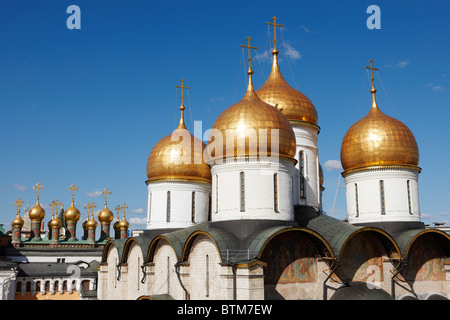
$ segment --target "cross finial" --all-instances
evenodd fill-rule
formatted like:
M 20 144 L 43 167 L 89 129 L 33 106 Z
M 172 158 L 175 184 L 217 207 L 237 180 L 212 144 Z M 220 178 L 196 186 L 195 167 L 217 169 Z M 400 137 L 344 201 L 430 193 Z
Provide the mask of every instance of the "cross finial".
M 184 103 L 184 98 L 183 89 L 190 89 L 190 87 L 185 87 L 184 84 L 184 79 L 181 79 L 181 86 L 174 86 L 177 88 L 181 88 L 181 103 L 180 108 L 181 112 L 180 121 L 178 128 L 179 129 L 186 129 L 184 122 L 184 112 L 185 108 Z
M 57 203 L 58 199 L 55 201 L 54 199 L 49 205 L 52 209 L 52 220 L 54 217 L 55 209 L 57 205 L 56 206 L 56 201 Z
M 128 205 L 127 207 L 126 203 L 123 203 L 122 207 L 121 205 L 121 210 L 123 210 L 123 216 L 125 219 L 125 212 L 127 208 L 128 210 Z
M 248 37 L 245 39 L 248 41 L 248 45 L 247 46 L 243 45 L 239 45 L 244 48 L 248 48 L 248 55 L 249 69 L 247 73 L 249 74 L 251 73 L 252 75 L 253 71 L 251 69 L 251 60 L 252 62 L 251 53 L 251 49 L 258 49 L 257 47 L 253 47 L 250 45 L 251 39 L 252 38 Z
M 182 106 L 184 111 L 184 100 L 183 89 L 190 89 L 189 87 L 185 87 L 184 84 L 184 79 L 181 79 L 181 86 L 176 86 L 174 87 L 181 88 L 181 103 L 180 110 Z
M 371 71 L 371 80 L 372 84 L 371 93 L 375 93 L 376 91 L 374 84 L 374 79 L 373 70 L 378 71 L 378 69 L 374 68 L 373 67 L 373 61 L 374 60 L 370 59 L 370 67 L 366 66 L 365 68 L 370 69 Z
M 86 209 L 87 215 L 87 220 L 89 220 L 89 213 L 90 207 L 90 203 L 87 203 L 84 207 L 85 211 Z
M 276 27 L 284 27 L 284 25 L 277 24 L 276 21 L 278 20 L 275 15 L 272 19 L 275 22 L 271 23 L 272 22 L 266 22 L 266 24 L 271 25 L 275 26 L 274 27 L 274 41 L 273 39 L 274 47 L 274 51 L 277 51 L 276 46 L 277 41 L 278 41 L 276 37 Z
M 68 189 L 70 192 L 71 190 L 72 199 L 72 203 L 74 200 L 75 191 L 78 191 L 79 190 L 77 186 L 74 184 L 72 184 Z
M 91 218 L 93 218 L 93 216 L 94 208 L 95 208 L 98 206 L 93 202 L 90 203 L 91 214 Z
M 60 200 L 56 199 L 55 202 L 55 208 L 56 206 L 55 214 L 59 213 L 58 212 L 58 208 L 61 204 L 62 205 L 64 204 L 58 201 Z
M 17 208 L 17 214 L 21 213 L 20 212 L 20 210 L 24 202 L 20 196 L 14 203 L 14 206 L 18 207 Z
M 117 212 L 117 220 L 119 220 L 119 218 L 121 207 L 120 205 L 117 205 L 115 209 Z
M 34 191 L 35 190 L 37 196 L 37 200 L 39 201 L 39 197 L 40 193 L 44 188 L 39 182 L 34 186 L 33 187 Z
M 105 208 L 107 204 L 107 199 L 108 197 L 111 193 L 111 191 L 107 188 L 105 187 L 103 191 L 101 192 L 104 196 L 105 200 Z

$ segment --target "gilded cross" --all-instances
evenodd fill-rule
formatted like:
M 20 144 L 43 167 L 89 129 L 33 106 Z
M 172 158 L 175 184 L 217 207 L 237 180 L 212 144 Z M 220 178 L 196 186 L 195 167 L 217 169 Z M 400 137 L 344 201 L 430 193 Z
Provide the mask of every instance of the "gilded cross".
M 376 88 L 374 86 L 374 79 L 373 72 L 374 70 L 377 71 L 379 70 L 375 68 L 373 68 L 373 61 L 372 59 L 368 62 L 370 62 L 370 67 L 366 66 L 365 68 L 369 69 L 371 70 L 371 74 L 372 88 L 372 89 Z
M 119 220 L 119 218 L 121 207 L 120 205 L 117 205 L 115 209 L 117 212 L 117 220 Z
M 251 39 L 252 38 L 248 37 L 245 39 L 248 41 L 248 45 L 247 46 L 243 45 L 239 45 L 244 48 L 248 48 L 248 58 L 249 66 L 249 70 L 251 70 L 251 63 L 252 59 L 251 58 L 251 49 L 255 49 L 255 50 L 259 48 L 255 47 L 251 47 L 250 45 Z
M 110 196 L 111 192 L 108 188 L 105 187 L 103 191 L 101 192 L 104 196 L 105 200 L 105 207 L 107 204 L 107 199 L 109 194 Z
M 62 205 L 64 204 L 58 201 L 60 200 L 56 199 L 55 203 L 56 211 L 55 209 L 55 214 L 58 214 L 58 208 L 61 204 Z
M 55 209 L 57 206 L 58 199 L 55 201 L 54 199 L 49 205 L 52 209 L 52 218 L 54 218 Z
M 77 186 L 74 184 L 73 184 L 68 188 L 69 192 L 70 190 L 72 194 L 72 202 L 74 199 L 75 191 L 78 191 L 79 190 Z
M 40 192 L 45 188 L 39 183 L 39 182 L 34 186 L 33 185 L 33 189 L 36 191 L 37 197 L 38 201 L 39 199 Z
M 127 207 L 126 203 L 123 203 L 122 207 L 121 205 L 121 209 L 123 210 L 123 216 L 125 219 L 125 212 L 127 208 L 128 210 L 128 205 Z
M 184 85 L 184 81 L 185 80 L 181 79 L 181 86 L 174 86 L 177 88 L 181 88 L 181 106 L 185 107 L 184 106 L 184 100 L 183 89 L 190 89 L 190 87 L 185 87 Z
M 276 43 L 278 40 L 276 38 L 276 27 L 284 27 L 284 25 L 277 24 L 276 21 L 278 20 L 275 15 L 272 19 L 275 22 L 271 23 L 272 22 L 266 22 L 266 24 L 271 25 L 275 26 L 274 27 L 274 41 L 273 39 L 274 46 L 274 50 L 276 50 Z
M 20 196 L 15 202 L 14 205 L 15 206 L 17 207 L 17 214 L 21 213 L 20 212 L 20 210 L 24 202 Z

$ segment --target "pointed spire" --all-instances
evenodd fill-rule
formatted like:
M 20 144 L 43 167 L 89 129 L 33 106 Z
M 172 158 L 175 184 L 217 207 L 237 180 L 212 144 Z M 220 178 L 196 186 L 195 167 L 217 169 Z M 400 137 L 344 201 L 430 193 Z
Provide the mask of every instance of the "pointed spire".
M 378 109 L 378 108 L 375 95 L 377 91 L 375 88 L 374 83 L 374 79 L 373 70 L 378 71 L 378 69 L 374 68 L 373 67 L 373 61 L 372 59 L 368 62 L 370 62 L 370 67 L 366 66 L 365 68 L 370 69 L 371 71 L 371 78 L 372 86 L 370 91 L 372 94 L 372 109 Z
M 185 80 L 181 79 L 181 86 L 174 86 L 177 88 L 181 88 L 181 103 L 180 108 L 181 112 L 180 121 L 178 126 L 177 129 L 186 129 L 185 123 L 184 120 L 184 109 L 185 111 L 184 100 L 183 89 L 190 89 L 189 87 L 185 87 L 184 85 L 184 81 Z

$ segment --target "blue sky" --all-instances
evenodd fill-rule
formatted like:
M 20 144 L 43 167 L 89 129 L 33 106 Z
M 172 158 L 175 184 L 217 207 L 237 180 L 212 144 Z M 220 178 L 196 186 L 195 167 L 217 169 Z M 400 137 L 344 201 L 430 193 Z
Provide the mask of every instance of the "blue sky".
M 445 1 L 323 1 L 104 1 L 27 1 L 5 0 L 0 3 L 0 220 L 8 230 L 15 215 L 14 201 L 20 196 L 31 206 L 35 203 L 34 185 L 39 181 L 45 188 L 41 195 L 41 202 L 46 205 L 57 198 L 67 207 L 70 203 L 69 186 L 74 182 L 79 188 L 75 201 L 85 220 L 83 204 L 93 201 L 101 208 L 104 199 L 95 195 L 105 187 L 110 188 L 109 209 L 126 202 L 128 206 L 127 217 L 133 229 L 143 228 L 138 222 L 145 219 L 147 201 L 146 164 L 149 153 L 158 140 L 172 132 L 179 119 L 180 90 L 173 87 L 183 78 L 190 88 L 186 102 L 186 120 L 188 128 L 193 132 L 193 121 L 202 121 L 203 131 L 211 127 L 217 116 L 229 106 L 240 100 L 246 89 L 246 74 L 241 45 L 249 35 L 261 58 L 253 62 L 255 88 L 261 87 L 270 71 L 270 60 L 264 59 L 264 52 L 271 49 L 272 31 L 265 23 L 275 15 L 285 27 L 278 32 L 281 70 L 286 80 L 313 100 L 319 115 L 319 154 L 325 175 L 324 210 L 331 215 L 340 171 L 324 165 L 330 160 L 339 160 L 341 141 L 349 127 L 369 111 L 371 101 L 369 80 L 365 67 L 371 58 L 380 70 L 376 76 L 377 100 L 383 112 L 404 122 L 413 132 L 419 145 L 421 174 L 419 180 L 420 203 L 424 222 L 450 221 L 450 174 L 448 170 L 450 131 L 448 124 L 450 102 L 450 28 L 448 23 L 450 4 Z M 81 12 L 81 30 L 69 30 L 66 25 L 68 5 L 79 5 Z M 381 12 L 381 29 L 369 30 L 366 25 L 368 5 L 379 5 Z M 345 218 L 345 189 L 339 188 L 333 215 L 338 218 Z M 46 222 L 52 211 L 47 208 Z

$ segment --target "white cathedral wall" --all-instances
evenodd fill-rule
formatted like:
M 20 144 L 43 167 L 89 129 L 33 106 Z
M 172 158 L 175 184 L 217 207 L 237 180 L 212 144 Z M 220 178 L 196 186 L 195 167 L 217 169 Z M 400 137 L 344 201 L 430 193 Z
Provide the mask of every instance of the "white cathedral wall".
M 127 260 L 128 268 L 127 295 L 127 299 L 131 300 L 135 300 L 139 297 L 147 294 L 146 285 L 141 283 L 141 280 L 143 276 L 142 270 L 140 266 L 143 264 L 143 259 L 144 259 L 141 248 L 138 244 L 134 242 L 131 246 Z
M 230 299 L 228 292 L 225 288 L 224 283 L 228 279 L 222 277 L 222 268 L 220 264 L 221 259 L 216 247 L 209 237 L 200 235 L 194 240 L 190 251 L 188 259 L 189 266 L 188 270 L 189 274 L 189 282 L 188 291 L 192 300 L 219 300 Z
M 178 260 L 172 246 L 165 240 L 161 240 L 157 245 L 153 259 L 153 273 L 147 276 L 146 282 L 148 282 L 148 291 L 147 295 L 153 295 L 168 294 L 178 300 L 184 298 L 184 292 L 179 282 L 175 269 L 175 265 Z
M 119 260 L 118 255 L 118 251 L 116 247 L 112 246 L 109 251 L 107 257 L 106 261 L 107 265 L 102 265 L 100 270 L 99 277 L 99 287 L 98 298 L 101 300 L 116 300 L 122 298 L 121 294 L 122 294 L 117 282 L 117 271 L 116 266 Z
M 353 224 L 373 222 L 412 221 L 420 221 L 420 213 L 418 183 L 418 171 L 405 168 L 384 168 L 380 169 L 372 169 L 345 174 L 347 206 L 348 216 L 349 223 Z M 385 209 L 385 214 L 381 214 L 381 201 L 380 180 L 382 180 L 384 187 Z M 409 208 L 407 181 L 409 181 L 410 189 L 411 214 Z M 357 197 L 356 192 L 355 183 L 357 186 Z
M 209 200 L 211 189 L 210 183 L 174 181 L 173 182 L 165 181 L 162 182 L 152 182 L 148 184 L 148 199 L 147 222 L 147 229 L 174 228 L 185 228 L 207 221 L 209 206 Z M 195 192 L 195 214 L 194 223 L 192 220 L 192 208 L 193 204 L 192 197 L 193 192 Z M 170 219 L 168 219 L 168 191 L 170 191 Z
M 276 161 L 271 160 L 241 159 L 231 160 L 226 163 L 213 165 L 211 170 L 212 174 L 213 183 L 211 192 L 212 196 L 212 211 L 211 216 L 213 221 L 249 219 L 293 220 L 293 202 L 292 179 L 294 167 L 293 166 L 293 161 L 281 158 Z M 240 175 L 241 171 L 244 173 L 245 187 L 245 209 L 241 212 Z M 274 186 L 274 174 L 277 174 L 278 192 L 278 213 L 275 209 Z
M 312 126 L 306 125 L 299 125 L 293 124 L 292 127 L 295 134 L 296 142 L 296 152 L 295 159 L 298 161 L 295 167 L 294 180 L 293 189 L 294 187 L 294 205 L 304 205 L 313 207 L 319 210 L 321 201 L 320 194 L 319 155 L 318 154 L 317 141 L 318 129 Z M 300 151 L 304 152 L 305 165 L 304 166 L 305 188 L 305 197 L 300 197 Z

